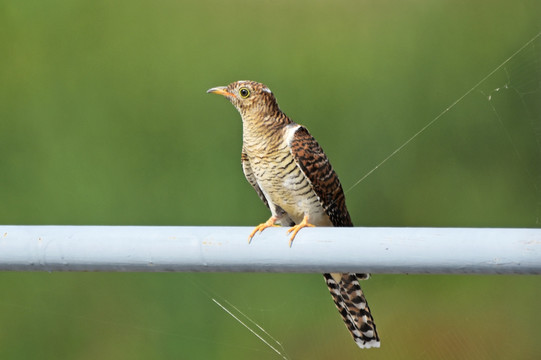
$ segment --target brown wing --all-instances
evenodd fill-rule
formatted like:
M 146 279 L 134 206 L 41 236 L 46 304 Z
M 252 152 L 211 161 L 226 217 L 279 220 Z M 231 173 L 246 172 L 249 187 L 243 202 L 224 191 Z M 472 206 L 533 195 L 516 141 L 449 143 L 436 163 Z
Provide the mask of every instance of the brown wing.
M 252 170 L 248 157 L 244 151 L 244 148 L 241 154 L 241 161 L 244 174 L 246 178 L 251 185 L 253 187 L 260 198 L 269 209 L 270 209 L 270 207 L 266 198 L 258 184 Z
M 295 132 L 290 143 L 291 152 L 296 162 L 310 182 L 324 210 L 335 227 L 344 227 L 353 226 L 351 219 L 346 206 L 344 193 L 339 180 L 323 150 L 317 142 L 310 134 L 306 128 L 300 126 Z

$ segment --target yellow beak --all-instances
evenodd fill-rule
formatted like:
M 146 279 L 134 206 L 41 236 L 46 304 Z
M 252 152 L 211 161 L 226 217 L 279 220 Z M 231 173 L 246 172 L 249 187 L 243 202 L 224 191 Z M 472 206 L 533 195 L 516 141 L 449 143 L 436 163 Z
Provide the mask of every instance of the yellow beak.
M 226 90 L 228 88 L 224 86 L 219 86 L 221 87 L 215 87 L 208 90 L 207 89 L 207 93 L 213 93 L 218 94 L 224 96 L 233 96 L 235 95 L 231 93 Z

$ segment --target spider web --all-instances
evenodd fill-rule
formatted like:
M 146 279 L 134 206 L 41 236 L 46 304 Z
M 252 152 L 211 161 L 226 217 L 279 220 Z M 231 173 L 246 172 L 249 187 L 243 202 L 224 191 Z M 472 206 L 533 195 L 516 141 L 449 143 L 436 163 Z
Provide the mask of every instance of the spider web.
M 445 115 L 460 105 L 464 99 L 475 96 L 478 92 L 485 98 L 493 115 L 502 131 L 505 139 L 514 154 L 516 160 L 527 175 L 537 203 L 535 224 L 541 224 L 541 90 L 541 33 L 538 33 L 495 68 L 482 78 L 468 90 L 406 140 L 364 175 L 345 190 L 347 194 L 359 185 L 375 172 L 407 147 L 430 128 L 445 120 Z M 501 82 L 495 87 L 491 87 L 493 83 Z M 500 82 L 503 74 L 505 80 Z
M 538 110 L 539 103 L 537 98 L 533 99 L 533 108 L 527 105 L 532 101 L 526 97 L 534 96 L 539 93 L 540 82 L 540 67 L 537 53 L 539 45 L 535 46 L 541 34 L 541 32 L 531 39 L 501 64 L 497 67 L 461 96 L 453 102 L 439 114 L 392 152 L 373 168 L 346 190 L 347 193 L 357 186 L 375 171 L 398 153 L 435 123 L 458 104 L 466 97 L 475 91 L 479 91 L 485 95 L 490 102 L 493 95 L 501 90 L 507 90 L 512 89 L 520 98 L 527 111 L 527 116 L 530 120 L 539 147 L 541 147 L 539 124 L 534 118 L 539 118 Z M 500 70 L 504 70 L 508 81 L 501 87 L 498 87 L 492 90 L 488 95 L 479 89 L 490 77 Z M 523 66 L 519 59 L 519 55 L 530 46 L 533 53 L 533 68 L 524 71 L 523 69 L 529 66 Z M 513 68 L 515 67 L 519 69 L 520 79 L 516 85 L 511 83 L 511 76 L 508 67 Z M 495 106 L 491 104 L 492 108 L 501 125 L 505 128 L 500 116 Z M 513 139 L 507 131 L 509 141 L 514 145 Z M 520 158 L 520 154 L 515 146 L 516 155 Z

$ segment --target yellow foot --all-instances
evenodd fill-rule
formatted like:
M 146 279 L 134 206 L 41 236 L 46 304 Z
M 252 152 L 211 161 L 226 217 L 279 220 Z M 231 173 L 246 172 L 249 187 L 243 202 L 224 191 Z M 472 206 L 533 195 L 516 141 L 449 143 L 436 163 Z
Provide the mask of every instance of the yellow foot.
M 292 244 L 292 243 L 299 230 L 305 227 L 315 227 L 315 225 L 308 223 L 308 216 L 305 216 L 301 222 L 301 223 L 298 224 L 294 226 L 287 231 L 289 233 L 293 232 L 293 233 L 290 239 L 289 245 L 291 248 Z
M 257 232 L 261 232 L 265 229 L 269 227 L 279 227 L 279 225 L 275 225 L 275 223 L 278 219 L 274 216 L 270 217 L 265 223 L 260 224 L 257 226 L 255 228 L 249 236 L 248 243 L 250 244 L 253 237 Z

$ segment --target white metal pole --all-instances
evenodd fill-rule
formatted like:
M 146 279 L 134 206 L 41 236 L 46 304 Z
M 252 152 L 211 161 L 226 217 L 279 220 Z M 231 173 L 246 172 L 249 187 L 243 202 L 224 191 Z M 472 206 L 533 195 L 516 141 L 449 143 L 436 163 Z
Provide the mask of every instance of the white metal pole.
M 254 237 L 251 244 L 246 241 L 252 227 L 183 227 L 151 226 L 0 226 L 0 271 L 128 271 L 151 272 L 163 271 L 192 272 L 346 272 L 448 274 L 541 274 L 541 229 L 455 228 L 308 228 L 301 230 L 290 248 L 285 228 L 270 228 Z

